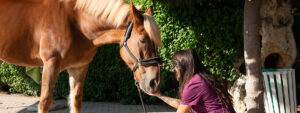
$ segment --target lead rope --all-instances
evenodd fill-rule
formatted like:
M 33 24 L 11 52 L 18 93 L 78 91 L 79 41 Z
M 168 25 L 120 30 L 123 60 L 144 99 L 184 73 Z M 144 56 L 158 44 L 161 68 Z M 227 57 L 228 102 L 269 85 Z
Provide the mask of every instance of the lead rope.
M 147 113 L 144 103 L 142 97 L 139 85 L 136 80 L 135 76 L 134 75 L 134 70 L 133 72 L 134 79 L 135 81 L 135 85 L 137 88 L 139 94 L 140 100 L 141 101 L 144 112 L 145 113 Z M 145 7 L 145 3 L 146 3 L 145 1 L 144 5 Z
M 137 88 L 139 93 L 139 95 L 142 105 L 144 112 L 145 113 L 147 113 L 145 106 L 143 102 L 142 95 L 141 97 L 141 92 L 139 88 Z
M 134 75 L 134 72 L 133 74 L 135 82 L 135 86 L 137 87 L 139 95 L 142 105 L 144 112 L 145 113 L 147 113 L 144 103 L 142 97 L 140 89 L 138 84 Z

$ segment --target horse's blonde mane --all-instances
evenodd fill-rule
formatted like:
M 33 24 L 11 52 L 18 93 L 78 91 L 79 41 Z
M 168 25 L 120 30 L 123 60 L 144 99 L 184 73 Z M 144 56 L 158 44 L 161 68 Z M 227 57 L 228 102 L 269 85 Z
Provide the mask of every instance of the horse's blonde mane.
M 161 38 L 159 26 L 158 26 L 153 17 L 147 14 L 143 14 L 144 20 L 144 27 L 151 40 L 155 43 L 156 46 L 160 47 L 161 45 Z
M 102 20 L 106 20 L 108 23 L 112 24 L 117 27 L 118 27 L 122 24 L 123 24 L 127 17 L 128 17 L 130 8 L 129 4 L 128 4 L 123 0 L 77 0 L 76 3 L 75 8 L 78 9 L 83 10 L 92 15 L 97 16 Z
M 124 23 L 127 18 L 129 14 L 130 9 L 130 5 L 128 4 L 123 0 L 77 0 L 76 3 L 75 8 L 78 9 L 83 10 L 92 15 L 97 16 L 102 20 L 106 20 L 108 23 L 112 24 L 117 27 L 118 27 Z M 144 20 L 144 25 L 145 29 L 148 34 L 150 38 L 155 44 L 155 45 L 159 47 L 161 44 L 161 40 L 159 27 L 151 15 L 143 14 Z

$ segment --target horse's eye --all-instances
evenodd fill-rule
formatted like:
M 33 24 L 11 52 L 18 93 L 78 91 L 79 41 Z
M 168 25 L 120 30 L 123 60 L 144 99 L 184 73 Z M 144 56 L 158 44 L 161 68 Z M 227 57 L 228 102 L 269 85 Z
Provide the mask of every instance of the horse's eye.
M 146 40 L 140 40 L 140 43 L 145 44 L 146 42 Z

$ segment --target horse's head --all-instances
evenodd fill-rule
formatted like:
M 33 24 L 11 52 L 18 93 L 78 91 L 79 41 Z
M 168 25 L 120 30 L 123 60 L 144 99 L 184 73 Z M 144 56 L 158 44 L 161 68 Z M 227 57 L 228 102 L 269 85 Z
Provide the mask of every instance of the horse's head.
M 138 10 L 133 6 L 131 1 L 130 10 L 130 14 L 129 19 L 131 20 L 127 26 L 125 38 L 122 39 L 121 43 L 121 47 L 120 54 L 122 58 L 129 67 L 134 73 L 134 77 L 140 88 L 144 91 L 149 93 L 153 93 L 157 91 L 157 88 L 160 83 L 160 67 L 158 63 L 157 54 L 157 50 L 161 43 L 160 33 L 159 28 L 152 16 L 152 10 L 150 6 L 147 10 L 145 14 L 140 14 Z

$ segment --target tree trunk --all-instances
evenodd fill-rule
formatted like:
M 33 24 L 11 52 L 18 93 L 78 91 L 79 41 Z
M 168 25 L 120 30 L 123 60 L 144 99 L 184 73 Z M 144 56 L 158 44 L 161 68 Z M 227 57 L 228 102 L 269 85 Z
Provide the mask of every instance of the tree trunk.
M 261 54 L 259 30 L 260 26 L 260 17 L 259 19 L 261 0 L 245 0 L 244 13 L 244 52 L 245 62 L 247 73 L 247 78 L 245 87 L 246 91 L 246 96 L 245 100 L 247 108 L 247 112 L 250 113 L 263 113 L 264 111 L 263 94 L 263 86 L 261 66 Z

